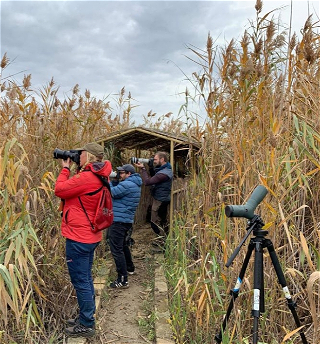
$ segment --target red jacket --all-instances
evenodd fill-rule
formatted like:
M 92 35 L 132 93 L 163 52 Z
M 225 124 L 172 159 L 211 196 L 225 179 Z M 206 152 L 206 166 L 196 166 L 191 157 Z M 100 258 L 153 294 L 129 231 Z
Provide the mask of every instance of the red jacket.
M 94 218 L 100 196 L 100 192 L 90 195 L 87 194 L 98 190 L 102 185 L 102 181 L 96 176 L 99 175 L 105 177 L 109 176 L 112 170 L 111 162 L 107 160 L 103 162 L 95 162 L 86 166 L 85 170 L 69 178 L 70 172 L 68 168 L 63 168 L 57 179 L 55 187 L 55 195 L 64 200 L 64 203 L 61 228 L 62 235 L 67 238 L 82 243 L 95 243 L 102 240 L 102 231 L 95 233 L 92 232 L 90 223 L 79 201 L 78 197 L 80 197 L 83 205 L 92 223 Z

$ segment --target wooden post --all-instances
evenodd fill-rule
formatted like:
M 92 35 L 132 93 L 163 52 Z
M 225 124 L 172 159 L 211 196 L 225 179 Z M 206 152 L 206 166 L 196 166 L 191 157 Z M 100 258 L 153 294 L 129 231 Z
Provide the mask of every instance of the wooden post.
M 174 195 L 173 190 L 173 181 L 172 184 L 171 193 L 170 210 L 170 217 L 169 228 L 171 229 L 173 222 L 173 209 L 174 201 L 173 199 Z M 170 140 L 170 163 L 172 167 L 172 171 L 174 175 L 174 144 L 172 140 Z

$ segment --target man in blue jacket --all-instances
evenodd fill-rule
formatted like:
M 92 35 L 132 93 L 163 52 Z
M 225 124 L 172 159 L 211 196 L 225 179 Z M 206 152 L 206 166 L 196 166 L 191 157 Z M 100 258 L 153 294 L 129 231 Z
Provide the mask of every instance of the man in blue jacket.
M 136 173 L 134 166 L 130 164 L 127 164 L 117 168 L 119 178 L 119 182 L 111 182 L 110 184 L 113 203 L 114 220 L 112 225 L 108 229 L 107 234 L 112 255 L 114 259 L 118 275 L 117 279 L 109 285 L 114 288 L 125 288 L 129 286 L 128 281 L 128 273 L 132 274 L 135 269 L 127 239 L 132 231 L 135 213 L 140 200 L 142 180 L 138 172 Z

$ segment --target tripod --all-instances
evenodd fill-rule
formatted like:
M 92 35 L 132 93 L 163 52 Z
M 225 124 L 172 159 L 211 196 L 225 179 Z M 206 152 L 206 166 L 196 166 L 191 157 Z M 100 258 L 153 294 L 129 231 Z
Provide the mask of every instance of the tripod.
M 222 334 L 225 329 L 236 299 L 238 297 L 241 285 L 253 250 L 255 251 L 254 270 L 254 287 L 252 317 L 253 315 L 253 344 L 258 344 L 258 325 L 260 314 L 265 311 L 264 294 L 263 258 L 263 249 L 267 248 L 274 268 L 277 274 L 278 280 L 282 287 L 284 295 L 287 301 L 287 305 L 291 312 L 298 328 L 302 327 L 296 311 L 297 304 L 292 299 L 282 270 L 271 240 L 266 238 L 268 231 L 260 229 L 264 226 L 261 218 L 257 215 L 255 215 L 248 223 L 246 235 L 227 262 L 226 266 L 229 267 L 245 241 L 252 231 L 255 236 L 249 242 L 248 250 L 235 285 L 233 290 L 230 291 L 231 299 L 219 333 L 214 337 L 217 343 L 222 343 Z M 304 333 L 301 328 L 299 331 L 303 344 L 308 344 Z

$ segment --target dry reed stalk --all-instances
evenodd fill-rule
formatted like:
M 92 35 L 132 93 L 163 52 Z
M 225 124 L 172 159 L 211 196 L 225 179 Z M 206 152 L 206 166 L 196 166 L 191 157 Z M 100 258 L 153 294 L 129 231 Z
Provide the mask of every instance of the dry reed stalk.
M 307 289 L 310 305 L 310 311 L 312 316 L 314 327 L 313 342 L 315 343 L 318 339 L 319 334 L 316 332 L 319 332 L 319 315 L 320 303 L 319 305 L 320 300 L 319 295 L 320 275 L 320 271 L 314 271 L 310 276 L 307 282 Z
M 287 274 L 294 297 L 298 297 L 299 313 L 306 323 L 306 331 L 310 332 L 313 326 L 309 318 L 305 285 L 308 275 L 315 267 L 315 256 L 311 248 L 314 244 L 319 250 L 319 238 L 316 231 L 316 218 L 319 211 L 318 199 L 311 196 L 319 193 L 317 184 L 319 149 L 318 129 L 319 125 L 319 103 L 316 99 L 319 92 L 319 62 L 319 58 L 311 54 L 311 50 L 319 52 L 319 37 L 311 41 L 310 24 L 306 24 L 306 30 L 301 42 L 297 43 L 297 36 L 291 39 L 288 53 L 283 49 L 285 42 L 283 32 L 277 32 L 273 22 L 260 15 L 262 3 L 257 4 L 257 22 L 252 24 L 252 33 L 246 31 L 241 42 L 241 49 L 237 49 L 233 40 L 219 55 L 208 37 L 206 52 L 194 48 L 190 49 L 196 58 L 189 58 L 203 69 L 193 75 L 200 98 L 204 99 L 207 115 L 205 138 L 201 152 L 203 164 L 200 177 L 204 177 L 204 189 L 195 190 L 195 196 L 188 195 L 186 206 L 189 211 L 184 222 L 188 229 L 197 228 L 196 236 L 198 271 L 193 271 L 194 288 L 192 294 L 186 295 L 191 308 L 197 305 L 196 324 L 188 326 L 197 328 L 200 323 L 206 323 L 209 319 L 205 310 L 210 309 L 214 300 L 205 293 L 206 288 L 202 281 L 207 279 L 207 271 L 201 268 L 208 251 L 213 250 L 215 257 L 221 257 L 221 265 L 242 238 L 244 225 L 240 218 L 229 221 L 219 214 L 224 208 L 224 204 L 243 204 L 258 182 L 265 185 L 270 194 L 259 208 L 259 214 L 268 221 L 265 227 L 269 230 Z M 264 334 L 269 341 L 272 332 L 276 341 L 283 337 L 283 328 L 293 328 L 295 323 L 280 311 L 284 305 L 278 294 L 271 262 L 266 260 L 266 283 L 270 288 L 267 293 L 267 299 L 276 311 L 268 314 L 269 327 Z M 226 281 L 235 277 L 245 255 L 241 250 L 230 271 L 221 271 L 221 278 Z M 188 197 L 198 200 L 198 206 L 204 215 L 200 221 L 196 217 L 192 224 L 191 217 L 193 204 Z M 237 319 L 242 332 L 250 332 L 250 315 L 242 319 Z M 213 66 L 220 73 L 216 79 L 212 75 Z M 219 233 L 213 241 L 208 240 L 215 231 Z M 251 264 L 248 273 L 248 281 L 252 282 Z M 189 253 L 190 267 L 195 257 Z M 292 340 L 296 338 L 294 330 L 289 333 Z M 278 58 L 269 53 L 276 49 Z M 284 69 L 286 55 L 290 61 Z M 294 277 L 291 271 L 300 271 Z M 293 51 L 297 44 L 297 54 Z M 211 216 L 206 216 L 209 209 Z M 190 334 L 195 332 L 190 327 Z M 220 246 L 224 252 L 221 256 Z M 249 282 L 247 288 L 252 288 Z

